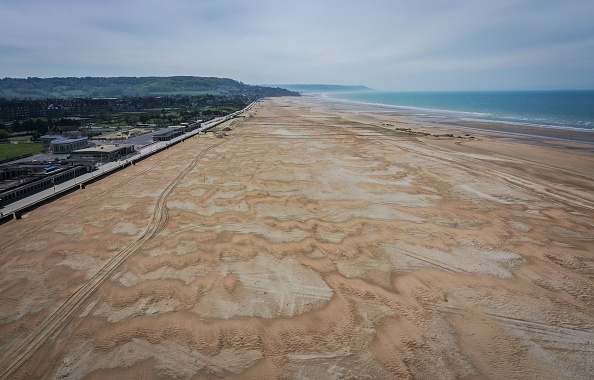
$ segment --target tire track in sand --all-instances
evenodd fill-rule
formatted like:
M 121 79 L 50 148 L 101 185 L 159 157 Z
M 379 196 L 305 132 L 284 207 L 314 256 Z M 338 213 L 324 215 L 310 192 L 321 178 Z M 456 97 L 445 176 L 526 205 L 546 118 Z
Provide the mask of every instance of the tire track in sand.
M 211 145 L 200 152 L 190 163 L 158 196 L 152 218 L 143 234 L 113 257 L 82 286 L 75 292 L 60 306 L 45 319 L 32 333 L 29 337 L 15 347 L 10 347 L 5 351 L 0 363 L 0 379 L 8 379 L 50 338 L 68 324 L 73 318 L 77 311 L 89 298 L 122 264 L 145 244 L 153 239 L 167 224 L 169 220 L 169 215 L 166 205 L 166 201 L 169 195 L 178 184 L 196 165 L 205 153 L 229 140 L 224 138 L 223 140 Z M 239 137 L 240 133 L 231 138 Z
M 11 240 L 0 243 L 0 250 L 4 250 L 13 245 L 25 237 L 51 223 L 64 217 L 81 208 L 89 205 L 89 203 L 86 199 L 78 204 L 73 206 L 69 209 L 61 212 L 57 215 L 27 229 L 22 229 L 18 231 L 18 235 L 14 236 Z M 114 189 L 117 189 L 127 184 L 131 179 L 139 177 L 159 165 L 163 160 L 171 156 L 174 153 L 169 153 L 155 163 L 126 179 L 110 187 L 93 197 L 93 201 L 97 201 L 104 196 L 112 193 Z

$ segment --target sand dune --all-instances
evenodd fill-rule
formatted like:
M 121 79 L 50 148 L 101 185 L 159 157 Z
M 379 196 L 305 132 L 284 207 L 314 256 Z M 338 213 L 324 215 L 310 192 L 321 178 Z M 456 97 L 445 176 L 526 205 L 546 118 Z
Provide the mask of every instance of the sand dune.
M 411 378 L 586 379 L 594 372 L 594 160 L 588 145 L 523 139 L 511 142 L 498 139 L 497 133 L 464 131 L 459 137 L 446 137 L 463 127 L 423 124 L 402 120 L 398 115 L 308 99 L 283 98 L 263 101 L 242 118 L 234 120 L 226 137 L 197 136 L 114 175 L 0 226 L 0 374 L 5 378 L 146 378 L 316 378 Z

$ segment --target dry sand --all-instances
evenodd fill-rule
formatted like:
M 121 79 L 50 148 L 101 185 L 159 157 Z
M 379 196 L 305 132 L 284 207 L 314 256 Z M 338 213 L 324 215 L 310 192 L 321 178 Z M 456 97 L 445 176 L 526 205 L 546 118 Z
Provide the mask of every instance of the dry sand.
M 523 140 L 505 141 L 483 132 L 455 138 L 441 135 L 460 131 L 456 127 L 406 121 L 394 115 L 302 98 L 284 98 L 264 101 L 243 117 L 229 123 L 232 129 L 224 139 L 209 135 L 193 138 L 114 175 L 0 226 L 0 373 L 6 378 L 25 379 L 174 378 L 185 379 L 230 378 L 274 379 L 408 378 L 587 379 L 594 371 L 594 155 L 586 144 Z

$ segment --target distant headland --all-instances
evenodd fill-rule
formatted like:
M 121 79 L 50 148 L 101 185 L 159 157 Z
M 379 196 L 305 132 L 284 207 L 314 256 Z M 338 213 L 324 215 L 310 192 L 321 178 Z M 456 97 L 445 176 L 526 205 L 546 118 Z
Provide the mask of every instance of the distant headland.
M 361 85 L 344 85 L 322 84 L 279 84 L 277 85 L 266 85 L 269 86 L 273 86 L 278 87 L 292 91 L 307 93 L 332 92 L 342 92 L 365 91 L 375 91 L 368 87 Z

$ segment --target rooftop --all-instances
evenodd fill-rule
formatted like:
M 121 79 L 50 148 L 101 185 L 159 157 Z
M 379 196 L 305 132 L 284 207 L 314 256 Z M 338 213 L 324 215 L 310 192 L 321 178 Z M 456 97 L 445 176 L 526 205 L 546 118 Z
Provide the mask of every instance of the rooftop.
M 179 132 L 177 128 L 167 128 L 153 134 L 153 136 L 157 136 L 166 135 L 173 132 Z
M 108 153 L 115 152 L 121 149 L 127 148 L 133 146 L 131 145 L 128 144 L 124 145 L 103 145 L 95 147 L 87 148 L 76 150 L 72 153 Z
M 88 138 L 86 137 L 83 137 L 79 138 L 73 138 L 75 139 L 67 138 L 62 138 L 54 140 L 50 143 L 53 145 L 57 144 L 70 143 L 79 141 L 88 140 Z

